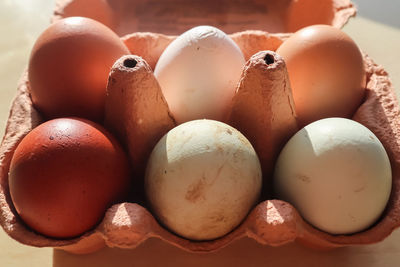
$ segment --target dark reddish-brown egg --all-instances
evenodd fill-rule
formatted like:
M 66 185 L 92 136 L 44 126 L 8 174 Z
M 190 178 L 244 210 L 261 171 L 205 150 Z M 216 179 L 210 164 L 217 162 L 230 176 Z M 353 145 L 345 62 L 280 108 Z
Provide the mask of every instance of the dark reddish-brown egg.
M 70 116 L 77 116 L 99 121 L 103 118 L 107 82 L 110 69 L 116 60 L 125 54 L 129 54 L 129 50 L 113 31 L 99 22 L 88 18 L 78 17 L 71 17 L 57 21 L 49 26 L 38 38 L 31 53 L 29 64 L 29 74 L 30 90 L 33 103 L 46 117 L 51 118 Z
M 25 223 L 33 229 L 44 235 L 59 238 L 68 238 L 78 236 L 94 227 L 102 218 L 107 208 L 115 202 L 123 200 L 127 195 L 130 184 L 130 174 L 128 160 L 125 153 L 114 137 L 109 134 L 104 128 L 88 120 L 69 118 L 62 118 L 48 121 L 40 125 L 25 136 L 17 147 L 12 158 L 9 175 L 9 187 L 12 200 L 17 212 Z

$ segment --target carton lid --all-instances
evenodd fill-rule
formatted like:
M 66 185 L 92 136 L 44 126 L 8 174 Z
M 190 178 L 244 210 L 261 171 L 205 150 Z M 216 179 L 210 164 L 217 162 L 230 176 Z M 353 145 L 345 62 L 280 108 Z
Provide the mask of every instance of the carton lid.
M 105 0 L 57 0 L 53 20 L 74 16 L 82 16 L 91 18 L 99 21 L 113 29 L 120 36 L 135 32 L 151 32 L 172 35 L 178 35 L 191 28 L 200 25 L 209 25 L 217 27 L 227 33 L 233 33 L 248 30 L 260 30 L 272 33 L 281 32 L 279 33 L 292 32 L 306 26 L 316 24 L 328 24 L 339 28 L 343 27 L 350 17 L 355 16 L 356 8 L 350 0 L 241 0 L 234 1 L 226 0 L 166 0 L 162 1 L 152 0 L 121 0 L 117 1 Z

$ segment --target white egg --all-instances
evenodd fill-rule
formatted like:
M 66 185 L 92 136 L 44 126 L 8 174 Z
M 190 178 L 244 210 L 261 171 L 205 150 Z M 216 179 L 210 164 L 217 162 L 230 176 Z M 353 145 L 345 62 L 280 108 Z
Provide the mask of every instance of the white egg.
M 237 45 L 230 37 L 220 30 L 214 27 L 208 26 L 199 26 L 189 30 L 178 37 L 164 50 L 157 63 L 154 72 L 171 111 L 178 123 L 182 123 L 190 120 L 208 118 L 206 119 L 223 120 L 227 114 L 231 101 L 236 89 L 243 68 L 245 63 L 244 57 L 240 49 Z
M 294 135 L 284 147 L 277 160 L 274 177 L 274 188 L 278 198 L 285 200 L 294 205 L 306 221 L 318 228 L 332 234 L 350 234 L 364 230 L 376 222 L 384 210 L 390 195 L 392 180 L 390 161 L 382 144 L 372 132 L 364 126 L 352 120 L 340 118 L 328 118 L 311 123 Z
M 240 132 L 226 124 L 211 120 L 195 120 L 180 125 L 168 132 L 158 143 L 152 152 L 147 167 L 145 179 L 145 191 L 150 205 L 153 212 L 164 225 L 177 234 L 192 240 L 208 240 L 220 237 L 228 233 L 239 225 L 259 198 L 262 181 L 261 169 L 258 157 L 250 143 Z

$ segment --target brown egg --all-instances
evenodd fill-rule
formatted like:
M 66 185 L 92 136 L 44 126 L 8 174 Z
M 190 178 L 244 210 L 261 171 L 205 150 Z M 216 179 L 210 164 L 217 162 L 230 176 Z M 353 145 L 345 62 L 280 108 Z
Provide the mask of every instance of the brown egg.
M 44 235 L 57 238 L 68 238 L 77 236 L 92 228 L 100 221 L 108 207 L 125 197 L 130 186 L 130 172 L 127 158 L 123 150 L 116 140 L 102 127 L 92 122 L 82 119 L 62 118 L 48 121 L 40 125 L 25 136 L 16 149 L 12 158 L 9 174 L 9 187 L 11 196 L 15 209 L 25 223 L 34 230 Z
M 128 49 L 115 33 L 111 29 L 92 19 L 80 17 L 71 17 L 57 21 L 51 25 L 38 38 L 31 53 L 29 64 L 29 72 L 30 90 L 33 103 L 38 110 L 49 118 L 68 116 L 77 116 L 99 121 L 103 118 L 106 89 L 109 71 L 115 61 L 122 56 L 129 53 Z
M 331 26 L 323 25 L 314 25 L 302 29 L 295 33 L 280 46 L 277 51 L 285 60 L 293 93 L 294 102 L 299 121 L 302 126 L 322 118 L 333 117 L 351 117 L 361 103 L 365 92 L 366 78 L 362 55 L 358 47 L 352 39 L 340 30 Z

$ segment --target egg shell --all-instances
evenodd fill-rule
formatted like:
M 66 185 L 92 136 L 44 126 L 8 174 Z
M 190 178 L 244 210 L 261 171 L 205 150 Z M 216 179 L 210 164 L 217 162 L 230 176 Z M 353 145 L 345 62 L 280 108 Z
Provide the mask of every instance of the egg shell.
M 126 200 L 131 186 L 131 179 L 127 155 L 115 138 L 101 126 L 90 121 L 76 118 L 62 118 L 48 121 L 41 124 L 26 135 L 18 145 L 14 153 L 10 164 L 9 179 L 10 196 L 19 215 L 28 226 L 40 233 L 55 238 L 69 238 L 78 236 L 93 228 L 102 218 L 106 210 L 113 204 Z
M 365 230 L 375 223 L 384 211 L 391 192 L 392 176 L 389 159 L 383 146 L 374 134 L 366 127 L 352 120 L 341 118 L 329 118 L 316 121 L 306 126 L 299 131 L 289 140 L 280 153 L 275 166 L 274 177 L 274 192 L 276 197 L 287 201 L 296 207 L 303 218 L 319 229 L 332 234 L 351 234 Z
M 236 88 L 243 66 L 245 62 L 244 57 L 240 49 L 232 39 L 219 29 L 209 26 L 198 26 L 183 33 L 170 43 L 165 49 L 158 60 L 154 70 L 154 74 L 160 84 L 163 93 L 167 101 L 171 111 L 178 124 L 192 120 L 199 119 L 211 119 L 223 121 L 225 120 L 229 111 L 231 100 L 235 92 Z
M 350 37 L 339 29 L 333 27 L 328 25 L 313 25 L 304 28 L 296 32 L 279 47 L 276 52 L 283 57 L 286 63 L 293 94 L 294 102 L 296 111 L 300 125 L 304 126 L 319 119 L 330 117 L 341 117 L 350 118 L 362 102 L 365 92 L 366 78 L 363 59 L 360 49 Z
M 9 196 L 7 180 L 7 174 L 11 157 L 17 143 L 29 131 L 43 121 L 39 113 L 33 108 L 27 87 L 29 86 L 26 71 L 22 76 L 18 88 L 17 95 L 12 105 L 4 139 L 0 148 L 0 223 L 7 234 L 22 243 L 38 247 L 52 247 L 76 253 L 90 253 L 106 245 L 111 247 L 134 248 L 150 238 L 157 238 L 189 252 L 212 252 L 230 244 L 234 241 L 247 236 L 264 245 L 279 246 L 296 241 L 315 248 L 323 249 L 380 242 L 400 225 L 400 185 L 399 174 L 400 150 L 396 142 L 400 137 L 399 106 L 391 83 L 387 73 L 382 66 L 377 65 L 367 56 L 363 54 L 367 75 L 366 97 L 353 118 L 373 131 L 382 142 L 387 151 L 392 164 L 393 178 L 393 190 L 388 206 L 382 218 L 374 227 L 358 234 L 346 236 L 333 236 L 317 230 L 303 221 L 296 210 L 289 204 L 280 200 L 266 200 L 255 207 L 238 229 L 222 238 L 209 242 L 193 242 L 177 237 L 161 227 L 150 213 L 140 205 L 131 203 L 122 203 L 113 206 L 107 211 L 103 220 L 97 228 L 77 238 L 65 240 L 51 239 L 36 234 L 28 230 L 16 215 Z M 254 31 L 236 32 L 250 28 L 246 22 L 228 23 L 224 20 L 215 19 L 227 16 L 219 14 L 220 9 L 207 9 L 213 24 L 226 32 L 235 32 L 231 36 L 242 49 L 246 59 L 260 50 L 276 50 L 289 33 L 270 34 L 264 31 Z M 158 23 L 148 20 L 132 21 L 132 13 L 125 10 L 134 10 L 141 1 L 107 1 L 112 4 L 113 16 L 117 23 L 114 30 L 121 35 L 137 30 L 144 30 L 156 32 L 169 30 L 174 34 L 182 32 L 177 23 L 177 19 L 183 19 L 174 12 L 168 19 L 168 12 L 163 12 Z M 147 59 L 156 60 L 163 48 L 176 36 L 144 32 L 125 35 L 122 39 L 131 51 Z M 314 7 L 323 6 L 333 11 L 333 16 L 329 23 L 341 28 L 355 12 L 354 5 L 348 0 L 334 0 L 329 2 L 314 0 Z M 63 0 L 57 2 L 55 19 L 70 14 L 64 11 L 75 1 L 83 3 L 87 0 Z M 211 24 L 207 16 L 201 16 L 194 20 L 195 25 L 204 24 Z M 187 5 L 180 6 L 179 11 L 181 15 L 192 3 L 186 0 Z M 278 1 L 284 4 L 280 7 L 284 9 L 293 1 Z M 268 23 L 255 28 L 267 30 Z M 190 26 L 187 21 L 179 21 L 179 25 Z M 98 5 L 93 3 L 89 8 L 96 9 Z M 310 15 L 305 18 L 305 22 L 314 16 Z M 245 1 L 245 5 L 253 5 L 249 1 Z M 168 23 L 162 26 L 165 21 L 171 22 L 173 26 Z M 202 5 L 206 9 L 210 5 Z
M 39 36 L 34 45 L 31 52 L 28 69 L 30 84 L 30 91 L 34 105 L 47 118 L 53 118 L 69 116 L 75 116 L 82 117 L 100 122 L 103 118 L 106 89 L 108 74 L 114 62 L 123 55 L 129 54 L 129 50 L 113 31 L 104 25 L 92 19 L 80 17 L 69 17 L 53 23 Z
M 192 240 L 209 240 L 222 237 L 238 226 L 258 200 L 261 190 L 262 179 L 261 174 L 261 168 L 257 154 L 248 140 L 236 129 L 224 123 L 217 121 L 204 119 L 186 122 L 174 128 L 162 137 L 154 148 L 148 162 L 145 178 L 145 189 L 148 202 L 154 215 L 169 229 L 183 237 Z

